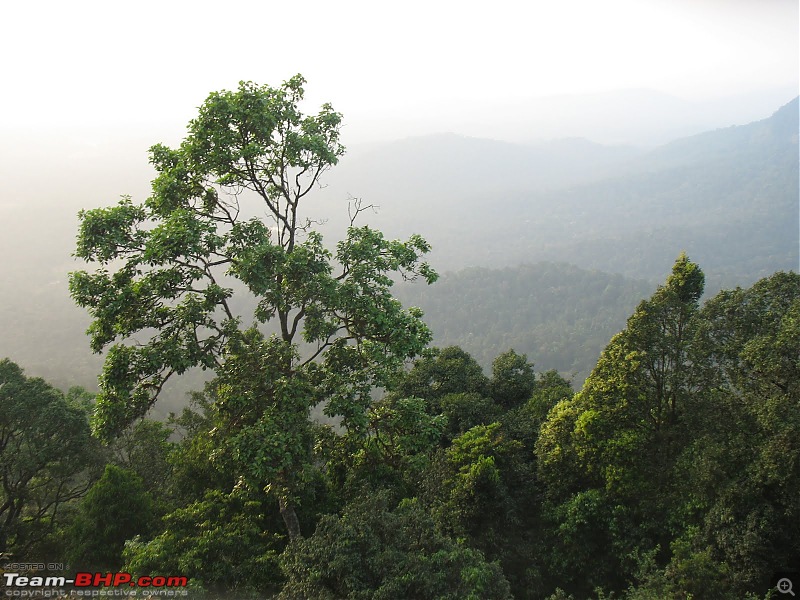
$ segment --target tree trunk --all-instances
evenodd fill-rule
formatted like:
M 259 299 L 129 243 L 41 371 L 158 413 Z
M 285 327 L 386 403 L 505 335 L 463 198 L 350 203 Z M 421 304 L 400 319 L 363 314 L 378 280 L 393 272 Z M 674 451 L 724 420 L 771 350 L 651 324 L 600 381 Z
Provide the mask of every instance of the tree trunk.
M 287 529 L 290 541 L 293 541 L 302 538 L 299 522 L 293 506 L 288 501 L 283 498 L 279 498 L 279 509 Z

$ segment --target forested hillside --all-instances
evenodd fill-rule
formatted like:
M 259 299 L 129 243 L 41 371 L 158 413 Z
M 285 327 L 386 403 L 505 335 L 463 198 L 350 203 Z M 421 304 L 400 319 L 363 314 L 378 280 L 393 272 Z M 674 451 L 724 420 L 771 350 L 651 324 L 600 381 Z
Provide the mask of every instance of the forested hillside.
M 592 369 L 600 352 L 610 338 L 623 327 L 626 319 L 638 302 L 652 293 L 654 286 L 646 282 L 556 263 L 541 263 L 503 269 L 474 268 L 443 275 L 433 287 L 415 285 L 397 286 L 397 297 L 405 304 L 423 308 L 425 320 L 433 332 L 435 346 L 455 346 L 463 347 L 487 370 L 497 355 L 511 348 L 528 356 L 540 371 L 556 370 L 580 385 Z

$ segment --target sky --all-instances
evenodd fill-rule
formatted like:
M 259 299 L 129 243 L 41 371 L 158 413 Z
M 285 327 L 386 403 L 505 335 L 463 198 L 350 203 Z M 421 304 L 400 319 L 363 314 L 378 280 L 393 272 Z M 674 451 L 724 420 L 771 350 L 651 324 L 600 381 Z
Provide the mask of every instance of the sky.
M 400 131 L 405 123 L 501 110 L 505 106 L 547 96 L 605 92 L 621 89 L 651 89 L 688 100 L 701 100 L 762 89 L 798 87 L 798 1 L 792 0 L 604 0 L 457 2 L 431 0 L 395 2 L 233 0 L 213 3 L 165 0 L 118 3 L 83 0 L 63 1 L 4 2 L 0 51 L 3 58 L 3 89 L 0 98 L 0 128 L 32 131 L 88 127 L 113 129 L 185 125 L 209 91 L 234 88 L 240 79 L 275 85 L 299 72 L 307 78 L 307 101 L 312 107 L 329 100 L 361 137 Z

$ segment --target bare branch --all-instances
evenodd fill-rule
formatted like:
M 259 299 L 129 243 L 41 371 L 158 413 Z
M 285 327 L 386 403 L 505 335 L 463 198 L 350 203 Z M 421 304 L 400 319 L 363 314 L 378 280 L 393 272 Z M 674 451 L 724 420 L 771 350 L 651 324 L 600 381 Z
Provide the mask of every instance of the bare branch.
M 368 210 L 372 210 L 374 214 L 377 214 L 377 210 L 379 206 L 371 204 L 364 206 L 361 198 L 357 198 L 351 195 L 348 197 L 348 213 L 350 226 L 352 227 L 359 214 Z

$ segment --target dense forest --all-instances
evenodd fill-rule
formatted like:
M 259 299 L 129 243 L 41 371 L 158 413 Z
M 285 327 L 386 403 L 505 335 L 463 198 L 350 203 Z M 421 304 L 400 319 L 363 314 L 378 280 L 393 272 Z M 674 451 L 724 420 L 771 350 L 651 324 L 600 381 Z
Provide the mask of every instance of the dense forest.
M 699 306 L 704 277 L 698 265 L 681 256 L 665 284 L 635 309 L 624 329 L 610 340 L 579 393 L 555 371 L 535 372 L 527 357 L 510 350 L 495 357 L 489 377 L 469 354 L 457 347 L 427 350 L 386 394 L 368 406 L 360 429 L 310 425 L 308 465 L 297 491 L 300 535 L 290 543 L 276 503 L 260 484 L 243 484 L 231 440 L 218 432 L 231 428 L 217 379 L 194 397 L 193 405 L 167 423 L 139 420 L 103 447 L 89 433 L 93 396 L 75 388 L 65 395 L 6 360 L 2 362 L 3 518 L 2 550 L 15 558 L 68 563 L 87 569 L 121 569 L 140 574 L 189 575 L 195 588 L 242 597 L 274 593 L 286 598 L 569 598 L 687 598 L 763 597 L 774 571 L 793 569 L 800 558 L 800 409 L 800 276 L 779 272 L 747 289 L 724 291 Z
M 304 80 L 299 75 L 276 88 L 249 83 L 208 96 L 179 146 L 153 145 L 150 156 L 156 173 L 150 198 L 81 211 L 75 255 L 84 263 L 68 276 L 71 299 L 89 315 L 88 344 L 98 354 L 99 392 L 74 386 L 63 392 L 10 358 L 0 362 L 0 574 L 13 562 L 66 563 L 74 571 L 124 571 L 137 576 L 187 576 L 192 597 L 576 599 L 766 598 L 776 572 L 791 572 L 800 565 L 800 274 L 778 269 L 745 285 L 707 293 L 703 263 L 676 248 L 660 284 L 551 263 L 438 274 L 428 262 L 432 248 L 420 234 L 394 240 L 361 221 L 371 206 L 353 198 L 345 234 L 333 246 L 301 208 L 345 151 L 338 139 L 342 117 L 327 104 L 311 117 L 299 112 Z M 153 407 L 181 375 L 192 381 L 191 403 L 164 420 L 153 419 Z M 773 215 L 757 202 L 745 216 L 783 226 L 787 214 Z M 724 136 L 769 139 L 763 122 L 752 130 L 734 129 Z M 786 231 L 776 243 L 776 263 L 791 261 Z M 787 187 L 781 170 L 776 202 L 786 204 Z M 716 208 L 697 215 L 697 227 L 710 222 Z M 671 191 L 641 211 L 652 211 L 676 192 Z M 748 275 L 772 264 L 761 255 Z M 518 239 L 510 226 L 505 241 Z

